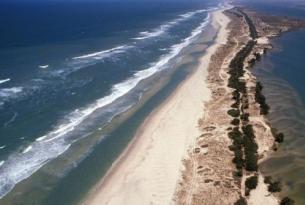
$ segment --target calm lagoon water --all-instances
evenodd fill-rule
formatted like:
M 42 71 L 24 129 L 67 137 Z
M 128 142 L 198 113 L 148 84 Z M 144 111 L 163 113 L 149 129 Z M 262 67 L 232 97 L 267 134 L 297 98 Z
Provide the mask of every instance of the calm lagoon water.
M 305 68 L 304 64 L 305 54 L 305 30 L 303 30 L 286 33 L 279 37 L 273 40 L 274 49 L 271 51 L 255 66 L 254 71 L 259 80 L 264 84 L 264 93 L 271 108 L 271 112 L 268 116 L 271 122 L 272 126 L 285 134 L 285 142 L 281 145 L 279 150 L 272 154 L 271 158 L 262 164 L 261 169 L 266 175 L 271 175 L 281 180 L 283 185 L 283 196 L 291 196 L 296 202 L 296 204 L 305 204 L 305 198 L 304 194 L 305 188 Z M 289 1 L 288 3 L 266 2 L 247 3 L 247 5 L 261 11 L 269 14 L 293 17 L 305 20 L 305 8 L 303 2 L 293 2 Z

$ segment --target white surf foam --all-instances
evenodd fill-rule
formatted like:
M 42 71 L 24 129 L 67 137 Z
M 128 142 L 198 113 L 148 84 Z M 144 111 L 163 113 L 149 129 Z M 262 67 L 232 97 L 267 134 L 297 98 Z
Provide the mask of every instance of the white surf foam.
M 37 138 L 36 141 L 41 141 L 45 139 L 46 137 L 47 139 L 47 135 L 44 135 L 44 136 Z
M 23 90 L 23 87 L 13 87 L 9 88 L 4 88 L 0 89 L 0 107 L 4 105 L 5 103 L 6 102 L 10 100 L 15 99 L 20 95 L 18 94 L 21 94 Z
M 203 10 L 199 10 L 190 12 L 180 15 L 182 17 L 185 19 L 189 18 L 199 13 L 201 13 L 207 11 L 206 9 L 201 9 Z
M 2 146 L 0 146 L 0 149 L 3 149 L 7 146 L 4 145 Z
M 32 151 L 32 146 L 31 145 L 29 146 L 22 152 L 23 154 L 29 152 L 31 149 Z
M 49 67 L 49 65 L 39 65 L 39 68 L 45 69 Z
M 70 145 L 66 145 L 62 142 L 61 144 L 46 144 L 32 143 L 32 149 L 36 151 L 34 151 L 23 153 L 17 153 L 10 155 L 8 159 L 5 162 L 0 168 L 0 199 L 13 189 L 16 184 L 17 183 L 29 177 L 30 176 L 50 160 L 56 157 L 68 149 Z
M 204 10 L 197 10 L 192 12 L 188 12 L 184 14 L 179 15 L 180 17 L 172 21 L 166 23 L 157 28 L 152 30 L 153 31 L 148 31 L 140 32 L 138 37 L 132 39 L 137 40 L 141 40 L 150 38 L 157 37 L 163 34 L 172 27 L 177 24 L 183 21 L 188 19 L 197 14 L 207 11 L 208 10 L 202 9 Z
M 0 80 L 0 84 L 6 83 L 7 82 L 11 80 L 10 78 L 6 78 L 8 79 L 4 79 Z
M 109 57 L 114 54 L 123 53 L 127 49 L 131 47 L 132 46 L 125 45 L 116 47 L 106 50 L 105 50 L 88 54 L 76 57 L 73 57 L 73 59 L 85 59 L 89 58 L 100 59 L 107 57 Z
M 6 88 L 0 89 L 0 97 L 9 97 L 18 93 L 22 92 L 23 88 L 21 87 L 13 87 L 11 88 Z
M 133 38 L 135 40 L 141 40 L 145 39 L 159 36 L 165 32 L 165 27 L 162 28 L 162 27 L 158 30 L 157 30 L 150 32 L 148 31 L 140 32 L 139 37 Z
M 0 168 L 4 163 L 6 161 L 0 161 Z
M 75 111 L 68 115 L 66 120 L 52 131 L 41 137 L 40 137 L 21 153 L 17 153 L 10 155 L 5 164 L 0 169 L 0 198 L 7 194 L 16 184 L 30 176 L 49 161 L 57 157 L 64 152 L 70 147 L 71 143 L 66 141 L 65 135 L 71 132 L 83 122 L 92 114 L 104 106 L 108 105 L 132 90 L 143 80 L 150 77 L 161 70 L 168 68 L 166 65 L 173 59 L 179 55 L 182 50 L 190 44 L 196 37 L 196 36 L 202 32 L 204 27 L 208 24 L 208 17 L 201 25 L 192 32 L 190 36 L 182 41 L 182 43 L 173 45 L 169 53 L 161 57 L 158 62 L 153 63 L 149 68 L 137 72 L 130 78 L 118 84 L 114 85 L 111 91 L 111 94 L 97 100 L 92 104 L 84 108 L 75 110 Z

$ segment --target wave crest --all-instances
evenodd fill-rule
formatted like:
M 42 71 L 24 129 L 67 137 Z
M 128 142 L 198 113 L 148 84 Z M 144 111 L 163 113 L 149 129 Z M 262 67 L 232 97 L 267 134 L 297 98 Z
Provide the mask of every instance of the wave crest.
M 97 100 L 93 103 L 81 109 L 77 109 L 68 115 L 64 122 L 45 135 L 37 138 L 35 142 L 31 143 L 23 152 L 18 152 L 10 155 L 3 165 L 0 168 L 0 199 L 13 189 L 16 184 L 30 176 L 48 162 L 65 152 L 75 140 L 72 141 L 67 138 L 75 129 L 81 127 L 81 124 L 99 109 L 112 103 L 133 90 L 141 81 L 150 77 L 168 67 L 168 63 L 180 54 L 182 50 L 192 43 L 195 38 L 200 34 L 209 22 L 209 14 L 208 17 L 202 22 L 200 26 L 193 30 L 190 36 L 186 38 L 180 43 L 172 46 L 168 54 L 163 55 L 158 61 L 154 63 L 148 68 L 137 72 L 130 78 L 113 86 L 110 94 Z M 118 47 L 115 49 L 111 49 L 106 52 L 101 52 L 78 57 L 78 59 L 97 57 L 105 54 L 117 51 L 124 47 Z

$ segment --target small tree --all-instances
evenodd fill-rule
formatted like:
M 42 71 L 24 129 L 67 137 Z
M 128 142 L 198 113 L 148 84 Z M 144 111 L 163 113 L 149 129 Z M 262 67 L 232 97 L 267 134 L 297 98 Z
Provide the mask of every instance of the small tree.
M 238 177 L 242 177 L 243 175 L 242 169 L 236 169 L 238 170 L 234 172 L 234 176 Z
M 231 116 L 234 117 L 239 117 L 240 113 L 240 111 L 236 109 L 230 109 L 230 111 L 229 109 L 227 113 Z
M 242 118 L 240 119 L 246 122 L 250 121 L 249 120 L 249 113 L 243 113 L 240 118 Z
M 234 103 L 230 106 L 233 108 L 239 108 L 239 102 L 238 101 Z
M 255 176 L 252 176 L 246 179 L 245 184 L 247 188 L 251 190 L 256 188 L 258 183 L 258 178 L 255 174 Z
M 239 125 L 240 121 L 238 118 L 234 118 L 231 122 L 231 124 L 236 126 Z
M 235 205 L 247 205 L 247 202 L 245 198 L 244 197 L 240 197 L 234 204 Z
M 288 197 L 285 197 L 281 200 L 280 205 L 294 205 L 294 200 L 293 200 Z
M 281 185 L 279 181 L 275 181 L 277 182 L 271 182 L 268 187 L 268 191 L 271 192 L 280 192 L 281 190 Z
M 283 133 L 279 133 L 275 135 L 275 141 L 279 143 L 282 143 L 284 140 L 284 134 Z
M 270 176 L 265 176 L 264 181 L 264 183 L 268 184 L 272 183 L 272 177 Z

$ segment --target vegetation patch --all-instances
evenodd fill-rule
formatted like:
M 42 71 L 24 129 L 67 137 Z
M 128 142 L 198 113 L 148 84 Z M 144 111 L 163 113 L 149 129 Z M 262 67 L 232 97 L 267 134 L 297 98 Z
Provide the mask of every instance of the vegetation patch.
M 281 200 L 280 205 L 294 205 L 295 204 L 294 200 L 293 200 L 288 197 L 285 197 Z
M 256 175 L 254 176 L 252 176 L 246 179 L 245 183 L 246 191 L 245 195 L 247 196 L 247 194 L 248 196 L 251 190 L 256 188 L 258 183 L 258 176 Z
M 230 109 L 230 111 L 229 109 L 227 113 L 231 116 L 234 117 L 239 117 L 240 113 L 240 111 L 236 109 Z
M 247 205 L 247 202 L 245 198 L 244 197 L 240 197 L 234 204 L 235 205 Z
M 243 126 L 242 128 L 244 135 L 243 139 L 244 145 L 245 163 L 245 169 L 248 171 L 257 171 L 258 167 L 258 163 L 257 165 L 258 159 L 258 153 L 257 155 L 258 146 L 255 140 L 255 137 L 252 125 L 245 125 L 247 126 Z
M 256 83 L 255 92 L 255 99 L 258 104 L 259 102 L 260 108 L 260 113 L 263 115 L 267 115 L 269 112 L 270 107 L 267 105 L 265 97 L 262 93 L 263 86 L 262 86 L 260 82 L 258 82 Z
M 266 176 L 264 179 L 264 183 L 268 184 L 268 191 L 273 193 L 276 192 L 280 192 L 281 190 L 281 183 L 278 181 L 273 180 L 271 176 Z

